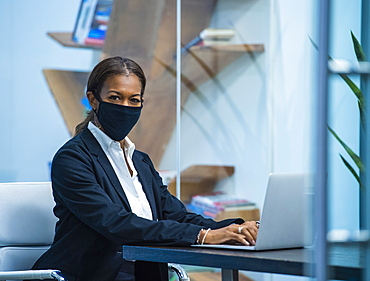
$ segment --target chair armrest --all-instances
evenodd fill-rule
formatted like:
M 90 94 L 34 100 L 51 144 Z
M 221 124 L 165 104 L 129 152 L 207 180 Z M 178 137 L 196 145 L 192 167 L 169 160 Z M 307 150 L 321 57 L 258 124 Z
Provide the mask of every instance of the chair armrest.
M 63 277 L 60 271 L 56 270 L 27 270 L 23 271 L 0 271 L 0 280 L 9 280 L 7 279 L 22 280 L 24 279 L 29 280 L 33 280 L 38 279 L 40 280 L 49 279 L 61 281 L 67 281 L 67 279 Z
M 187 273 L 180 265 L 172 263 L 168 263 L 168 268 L 176 273 L 179 278 L 180 281 L 190 281 L 190 279 Z

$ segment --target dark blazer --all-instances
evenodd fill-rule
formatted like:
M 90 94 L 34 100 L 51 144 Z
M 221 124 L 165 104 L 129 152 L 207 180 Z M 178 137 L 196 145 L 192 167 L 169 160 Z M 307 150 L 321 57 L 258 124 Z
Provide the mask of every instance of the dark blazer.
M 53 193 L 56 204 L 54 212 L 59 219 L 56 226 L 56 232 L 52 246 L 34 265 L 35 269 L 55 268 L 61 270 L 71 280 L 81 281 L 86 280 L 93 281 L 114 280 L 120 268 L 123 261 L 119 252 L 122 245 L 145 245 L 188 246 L 194 243 L 199 232 L 203 228 L 220 228 L 233 223 L 243 223 L 241 219 L 217 222 L 189 212 L 179 200 L 170 194 L 146 153 L 135 151 L 133 155 L 133 162 L 138 172 L 139 178 L 152 210 L 153 220 L 149 220 L 139 217 L 132 213 L 128 201 L 117 177 L 108 159 L 95 138 L 87 128 L 68 142 L 55 154 L 52 164 L 52 181 Z

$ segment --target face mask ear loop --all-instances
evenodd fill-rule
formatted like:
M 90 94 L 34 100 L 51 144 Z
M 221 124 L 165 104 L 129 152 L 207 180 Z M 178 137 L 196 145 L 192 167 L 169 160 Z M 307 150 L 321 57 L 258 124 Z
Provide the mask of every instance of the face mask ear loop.
M 101 129 L 101 125 L 98 119 L 98 113 L 97 109 L 93 108 L 92 109 L 94 113 L 93 119 L 93 123 L 100 129 Z M 93 94 L 96 99 L 99 103 L 100 105 L 101 100 L 100 96 L 95 94 L 95 91 L 92 91 Z

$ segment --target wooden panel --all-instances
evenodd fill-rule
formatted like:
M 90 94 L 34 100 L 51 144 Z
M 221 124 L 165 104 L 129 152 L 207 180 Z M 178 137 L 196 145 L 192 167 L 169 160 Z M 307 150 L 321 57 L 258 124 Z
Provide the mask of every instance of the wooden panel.
M 153 162 L 157 165 L 160 161 L 173 132 L 176 122 L 176 75 L 175 60 L 172 61 L 170 66 L 155 56 L 155 61 L 160 67 L 161 76 L 155 79 L 149 79 L 145 95 L 145 105 L 139 122 L 130 134 L 138 149 L 145 151 L 151 155 Z M 212 48 L 196 48 L 182 57 L 182 104 L 184 105 L 190 93 L 194 92 L 199 95 L 198 86 L 209 79 L 213 78 L 218 72 L 237 59 L 246 54 L 246 45 L 236 47 L 231 45 L 230 49 L 225 46 L 220 50 Z M 255 50 L 263 49 L 263 46 L 257 45 L 258 47 L 250 49 Z
M 214 191 L 214 188 L 217 182 L 227 177 L 231 176 L 234 172 L 234 167 L 230 166 L 203 165 L 193 165 L 181 172 L 181 191 L 180 200 L 184 202 L 190 202 L 191 198 L 195 195 L 208 193 Z M 168 190 L 174 195 L 176 195 L 176 177 L 168 184 Z
M 164 8 L 165 0 L 157 0 L 153 1 L 141 0 L 115 0 L 110 19 L 105 41 L 102 58 L 119 55 L 119 56 L 128 57 L 138 62 L 142 67 L 146 73 L 150 73 L 151 64 L 157 39 L 158 29 L 162 20 L 162 16 Z
M 103 49 L 102 58 L 117 55 L 132 58 L 142 66 L 148 77 L 154 78 L 159 76 L 158 71 L 158 65 L 152 65 L 154 55 L 168 64 L 171 63 L 175 54 L 176 46 L 176 1 L 170 0 L 158 0 L 154 1 L 140 0 L 115 0 Z M 185 44 L 198 35 L 198 33 L 208 26 L 215 4 L 218 0 L 184 0 L 182 3 L 182 23 L 181 40 Z
M 45 69 L 43 71 L 48 83 L 51 90 L 61 112 L 68 129 L 71 135 L 74 135 L 75 126 L 81 122 L 85 117 L 84 107 L 81 102 L 81 100 L 85 95 L 84 91 L 87 81 L 88 77 L 88 73 L 84 72 L 65 71 L 57 70 Z
M 199 35 L 202 30 L 208 27 L 217 0 L 184 0 L 182 2 L 181 13 L 181 42 L 184 46 L 186 44 Z M 166 0 L 166 3 L 161 24 L 158 30 L 158 39 L 156 43 L 155 53 L 155 57 L 159 59 L 166 64 L 170 64 L 173 62 L 176 52 L 176 1 L 170 0 Z M 154 79 L 160 76 L 163 70 L 159 64 L 153 64 L 150 74 L 150 79 Z

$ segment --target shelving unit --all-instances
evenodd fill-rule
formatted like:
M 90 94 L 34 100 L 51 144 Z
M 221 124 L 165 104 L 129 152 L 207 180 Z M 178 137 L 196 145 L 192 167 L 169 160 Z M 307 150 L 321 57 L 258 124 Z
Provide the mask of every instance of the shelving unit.
M 234 174 L 234 166 L 212 165 L 193 165 L 181 172 L 180 181 L 181 179 L 181 190 L 180 199 L 182 202 L 189 203 L 193 196 L 210 193 L 215 190 L 216 184 L 221 181 Z M 255 207 L 256 208 L 245 210 L 237 209 L 230 211 L 223 211 L 217 214 L 216 219 L 217 221 L 229 218 L 236 218 L 240 217 L 247 221 L 248 220 L 260 220 L 260 213 L 259 208 Z M 168 190 L 174 195 L 176 195 L 176 177 L 168 185 Z
M 147 76 L 147 85 L 145 95 L 145 104 L 140 120 L 130 134 L 130 138 L 137 144 L 137 148 L 150 154 L 155 165 L 159 163 L 170 139 L 175 126 L 176 82 L 175 60 L 176 48 L 176 1 L 168 0 L 149 1 L 145 0 L 115 0 L 104 45 L 100 46 L 84 46 L 76 44 L 71 40 L 73 34 L 66 32 L 51 32 L 47 34 L 59 43 L 66 47 L 94 49 L 102 51 L 101 59 L 117 55 L 132 58 L 140 64 Z M 214 46 L 194 46 L 182 58 L 182 103 L 185 103 L 190 93 L 196 91 L 199 85 L 210 79 L 235 60 L 248 53 L 254 52 L 258 53 L 265 51 L 262 44 L 242 44 L 240 45 Z M 84 119 L 84 108 L 80 101 L 83 96 L 83 89 L 86 83 L 88 74 L 56 70 L 45 70 L 44 72 L 50 88 L 59 106 L 69 131 L 73 135 L 75 126 Z M 184 0 L 182 6 L 182 42 L 189 42 L 208 26 L 217 0 Z M 63 87 L 61 83 L 69 84 Z M 68 104 L 74 102 L 79 104 Z

